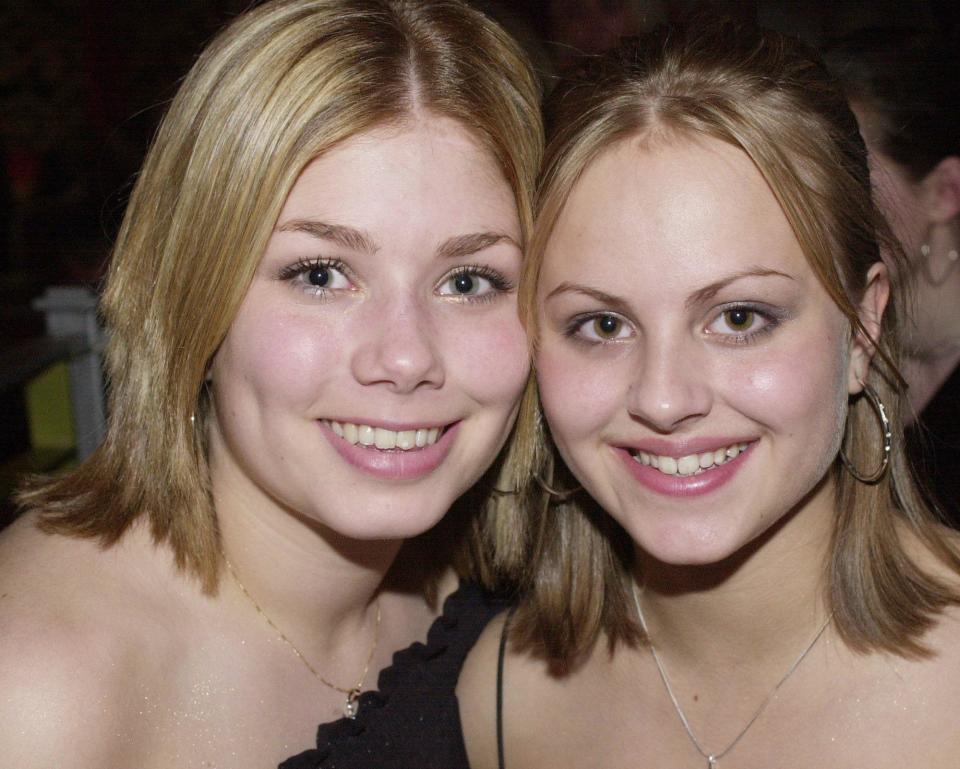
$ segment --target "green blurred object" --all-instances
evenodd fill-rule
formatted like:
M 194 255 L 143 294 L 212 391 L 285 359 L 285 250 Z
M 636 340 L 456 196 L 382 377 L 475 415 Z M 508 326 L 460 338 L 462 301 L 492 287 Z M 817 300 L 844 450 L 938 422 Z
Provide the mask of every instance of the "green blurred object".
M 64 361 L 52 365 L 26 385 L 25 393 L 32 448 L 39 452 L 73 452 L 76 442 L 71 408 L 68 366 Z
M 60 361 L 47 367 L 24 385 L 24 392 L 31 445 L 31 449 L 4 462 L 0 467 L 0 529 L 9 523 L 15 514 L 10 496 L 25 476 L 37 473 L 50 473 L 64 470 L 75 464 L 76 444 L 69 385 L 69 363 Z

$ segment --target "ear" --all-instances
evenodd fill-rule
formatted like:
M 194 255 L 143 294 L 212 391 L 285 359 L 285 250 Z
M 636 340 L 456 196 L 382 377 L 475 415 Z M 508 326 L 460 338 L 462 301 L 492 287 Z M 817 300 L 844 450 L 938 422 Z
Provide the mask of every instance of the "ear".
M 850 342 L 850 354 L 848 370 L 848 392 L 852 395 L 861 392 L 873 356 L 876 350 L 874 340 L 880 339 L 882 317 L 888 302 L 890 293 L 890 285 L 887 267 L 883 262 L 876 262 L 870 268 L 867 274 L 866 286 L 858 310 L 859 318 L 869 337 L 865 337 L 863 331 L 856 330 Z
M 948 156 L 941 160 L 934 169 L 930 171 L 921 183 L 923 194 L 924 205 L 928 218 L 932 224 L 943 224 L 951 221 L 960 214 L 960 157 L 954 156 Z

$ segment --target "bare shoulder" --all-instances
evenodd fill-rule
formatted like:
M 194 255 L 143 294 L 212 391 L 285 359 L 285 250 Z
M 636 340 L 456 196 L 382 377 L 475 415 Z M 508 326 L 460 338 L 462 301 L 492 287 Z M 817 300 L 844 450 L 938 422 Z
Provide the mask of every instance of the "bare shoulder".
M 459 705 L 461 722 L 470 765 L 474 769 L 498 769 L 496 723 L 497 670 L 500 645 L 507 614 L 502 612 L 487 625 L 469 654 L 460 673 L 456 693 Z
M 543 739 L 549 740 L 552 732 L 549 714 L 553 711 L 544 705 L 568 682 L 551 674 L 545 660 L 530 652 L 516 649 L 512 643 L 505 643 L 501 687 L 501 701 L 498 706 L 498 681 L 501 645 L 508 614 L 503 613 L 487 625 L 467 659 L 461 673 L 457 689 L 465 742 L 471 767 L 475 769 L 498 769 L 498 709 L 500 713 L 505 756 L 507 766 L 538 766 L 535 756 Z
M 136 617 L 123 611 L 131 601 L 123 599 L 123 586 L 111 587 L 110 563 L 100 563 L 102 551 L 93 543 L 41 533 L 30 519 L 20 519 L 0 535 L 0 692 L 0 742 L 9 765 L 25 768 L 57 766 L 73 768 L 115 766 L 126 762 L 134 738 L 127 723 L 135 712 L 136 687 L 130 684 L 139 673 L 139 655 L 124 628 Z
M 118 676 L 109 674 L 109 668 L 91 664 L 91 656 L 103 654 L 102 638 L 70 623 L 16 610 L 0 612 L 0 676 L 0 743 L 11 766 L 28 768 L 53 766 L 96 767 L 115 765 L 110 723 L 106 719 L 97 717 L 102 713 L 122 713 L 121 700 L 123 690 Z

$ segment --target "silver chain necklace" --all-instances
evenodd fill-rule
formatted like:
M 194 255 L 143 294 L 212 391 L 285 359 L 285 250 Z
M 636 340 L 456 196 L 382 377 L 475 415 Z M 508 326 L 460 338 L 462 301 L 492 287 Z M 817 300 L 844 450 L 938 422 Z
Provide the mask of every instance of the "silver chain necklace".
M 685 731 L 694 747 L 703 758 L 707 760 L 707 769 L 716 769 L 718 762 L 735 747 L 766 708 L 778 690 L 795 671 L 823 634 L 833 619 L 834 613 L 831 613 L 810 642 L 764 699 L 743 728 L 727 746 L 727 747 L 718 753 L 709 753 L 703 749 L 693 732 L 688 720 L 674 692 L 669 678 L 650 636 L 641 607 L 636 583 L 632 582 L 632 592 L 640 624 L 647 636 L 652 656 L 662 681 Z

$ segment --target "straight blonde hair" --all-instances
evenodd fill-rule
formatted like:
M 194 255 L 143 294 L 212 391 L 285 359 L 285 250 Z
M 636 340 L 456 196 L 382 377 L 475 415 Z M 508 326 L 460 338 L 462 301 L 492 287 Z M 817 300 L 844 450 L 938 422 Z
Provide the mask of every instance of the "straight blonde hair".
M 850 322 L 851 333 L 866 334 L 856 311 L 870 266 L 880 260 L 883 242 L 894 277 L 905 275 L 900 252 L 872 201 L 865 148 L 845 99 L 814 53 L 792 39 L 727 19 L 710 17 L 683 27 L 661 28 L 604 58 L 593 60 L 555 91 L 547 111 L 549 141 L 539 189 L 538 219 L 521 286 L 521 304 L 528 330 L 536 340 L 536 286 L 547 243 L 569 195 L 586 167 L 605 150 L 623 139 L 657 132 L 716 138 L 737 147 L 750 157 L 774 193 L 818 279 Z M 904 384 L 897 370 L 903 292 L 894 291 L 867 379 L 894 418 L 891 470 L 876 484 L 859 483 L 834 462 L 838 512 L 825 576 L 827 598 L 841 636 L 854 650 L 880 649 L 906 655 L 924 654 L 921 638 L 944 606 L 960 602 L 960 596 L 943 582 L 922 571 L 905 551 L 901 529 L 904 525 L 950 568 L 960 574 L 960 558 L 918 493 L 904 454 L 900 420 Z M 550 495 L 530 484 L 525 515 L 518 517 L 514 548 L 502 556 L 501 567 L 524 586 L 526 597 L 512 626 L 515 643 L 544 655 L 557 669 L 571 666 L 604 634 L 612 645 L 645 640 L 633 614 L 628 592 L 634 549 L 626 533 L 583 494 Z M 882 461 L 881 438 L 876 418 L 865 396 L 854 399 L 848 417 L 845 453 L 856 467 L 869 471 Z M 528 444 L 536 447 L 531 459 L 543 487 L 567 489 L 576 487 L 542 430 Z
M 204 437 L 208 406 L 204 383 L 208 365 L 235 317 L 283 204 L 297 177 L 311 160 L 353 135 L 421 113 L 453 117 L 469 129 L 492 155 L 514 193 L 525 241 L 531 230 L 533 189 L 542 148 L 538 85 L 523 51 L 498 25 L 458 0 L 277 0 L 240 16 L 207 47 L 187 76 L 163 120 L 132 193 L 109 268 L 100 311 L 109 334 L 105 365 L 108 378 L 109 415 L 106 439 L 92 458 L 61 478 L 31 481 L 19 495 L 20 504 L 39 511 L 41 527 L 50 532 L 99 539 L 104 546 L 117 542 L 135 519 L 147 517 L 155 542 L 170 544 L 179 566 L 199 578 L 207 591 L 216 589 L 221 559 L 216 515 L 211 499 Z M 518 486 L 517 463 L 506 462 L 497 483 L 506 489 Z

